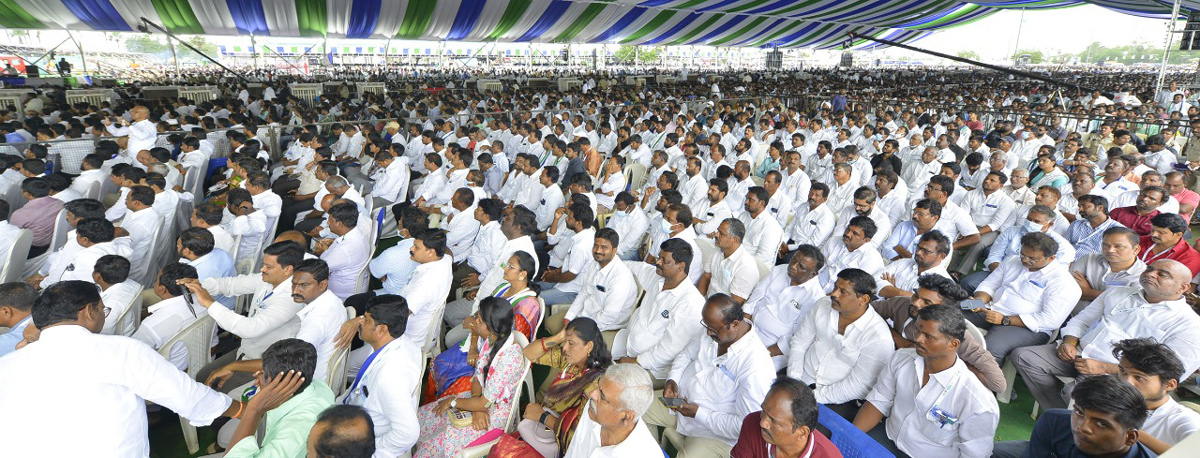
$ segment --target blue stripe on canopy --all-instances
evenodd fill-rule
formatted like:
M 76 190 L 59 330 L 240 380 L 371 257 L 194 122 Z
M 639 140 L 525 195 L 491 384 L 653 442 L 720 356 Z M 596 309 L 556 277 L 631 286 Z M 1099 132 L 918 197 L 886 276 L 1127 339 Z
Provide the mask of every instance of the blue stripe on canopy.
M 109 0 L 61 0 L 64 5 L 83 22 L 95 30 L 110 30 L 131 31 L 129 24 L 125 21 Z
M 265 35 L 270 35 L 270 31 L 265 16 L 262 0 L 226 0 L 229 9 L 236 28 L 242 34 Z
M 380 12 L 381 4 L 381 0 L 353 0 L 346 33 L 346 38 L 368 38 L 374 33 Z
M 640 7 L 635 7 L 607 30 L 591 40 L 590 43 L 601 43 L 609 40 L 618 34 L 638 19 L 648 9 Z
M 673 27 L 664 33 L 661 34 L 657 37 L 651 40 L 639 43 L 643 45 L 649 45 L 656 44 L 665 40 L 666 39 L 671 37 L 689 25 L 702 15 L 702 13 L 692 13 L 679 22 Z
M 515 40 L 517 42 L 528 42 L 539 38 L 556 23 L 559 19 L 567 10 L 571 6 L 571 2 L 560 0 L 556 0 L 551 2 L 535 24 L 526 31 L 522 36 Z
M 686 44 L 693 45 L 705 43 L 720 36 L 742 22 L 750 16 L 748 15 L 739 15 L 726 21 L 714 30 L 711 32 L 697 39 L 691 41 Z
M 446 38 L 448 40 L 461 40 L 469 35 L 474 28 L 488 0 L 462 0 L 457 13 L 454 19 L 451 29 Z

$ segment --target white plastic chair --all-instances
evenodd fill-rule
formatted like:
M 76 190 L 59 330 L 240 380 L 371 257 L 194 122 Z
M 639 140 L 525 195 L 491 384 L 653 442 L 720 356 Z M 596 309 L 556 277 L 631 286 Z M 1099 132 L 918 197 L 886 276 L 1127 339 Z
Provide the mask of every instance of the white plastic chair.
M 165 358 L 170 359 L 171 348 L 178 342 L 184 342 L 188 352 L 188 367 L 187 372 L 190 378 L 194 379 L 201 368 L 210 363 L 212 359 L 210 351 L 213 336 L 215 329 L 215 322 L 211 316 L 205 315 L 184 328 L 162 345 L 158 351 Z M 194 454 L 199 450 L 196 427 L 191 425 L 188 419 L 180 417 L 180 422 L 189 453 Z
M 138 294 L 133 301 L 118 318 L 115 326 L 114 335 L 128 336 L 132 336 L 140 325 L 142 314 L 142 309 L 144 300 L 142 295 Z
M 3 266 L 0 270 L 0 283 L 6 283 L 21 280 L 20 276 L 24 273 L 25 262 L 32 243 L 32 232 L 25 229 L 20 229 L 15 238 L 11 243 L 7 256 L 3 261 Z
M 350 348 L 346 348 L 336 352 L 329 361 L 326 383 L 333 391 L 335 398 L 341 396 L 346 389 L 347 367 L 347 359 Z M 347 320 L 352 319 L 357 315 L 354 307 L 346 306 Z
M 703 266 L 707 266 L 713 257 L 719 251 L 715 245 L 710 239 L 698 237 L 695 242 L 701 253 L 701 261 Z
M 443 349 L 441 337 L 441 325 L 443 320 L 445 309 L 444 301 L 438 308 L 433 315 L 425 345 L 423 347 L 423 352 L 427 360 L 431 359 L 440 354 Z
M 72 228 L 66 219 L 66 210 L 62 209 L 59 213 L 56 219 L 52 234 L 52 239 L 47 251 L 35 257 L 27 259 L 24 266 L 22 276 L 24 278 L 37 274 L 39 269 L 43 266 L 48 259 L 51 253 L 55 252 L 65 244 L 67 240 L 67 235 Z
M 105 181 L 111 181 L 106 179 L 107 180 L 98 181 L 91 184 L 85 192 L 84 197 L 89 199 L 100 200 L 102 196 L 101 197 L 101 193 L 103 189 L 103 185 Z
M 643 165 L 637 162 L 628 164 L 625 169 L 624 174 L 627 180 L 627 190 L 640 190 L 644 186 L 647 179 L 647 168 Z

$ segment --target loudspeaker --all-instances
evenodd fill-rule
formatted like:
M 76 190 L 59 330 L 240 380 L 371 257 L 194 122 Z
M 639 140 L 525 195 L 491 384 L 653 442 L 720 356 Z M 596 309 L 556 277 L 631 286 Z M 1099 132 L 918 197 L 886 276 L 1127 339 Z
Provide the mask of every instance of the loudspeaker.
M 1179 50 L 1183 51 L 1194 50 L 1200 50 L 1200 12 L 1192 11 L 1189 15 L 1182 34 Z
M 853 57 L 852 53 L 848 51 L 843 51 L 841 58 L 840 67 L 853 67 Z
M 767 53 L 765 60 L 765 65 L 766 69 L 771 70 L 778 70 L 782 69 L 783 53 L 777 49 L 773 49 L 773 50 Z

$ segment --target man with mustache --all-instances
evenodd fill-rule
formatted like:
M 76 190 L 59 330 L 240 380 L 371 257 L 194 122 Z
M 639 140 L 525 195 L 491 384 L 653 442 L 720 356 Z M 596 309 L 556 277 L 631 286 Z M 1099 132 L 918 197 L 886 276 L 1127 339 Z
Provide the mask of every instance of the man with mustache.
M 808 386 L 798 380 L 784 376 L 776 379 L 762 404 L 762 410 L 748 415 L 743 421 L 738 441 L 730 453 L 731 458 L 766 458 L 771 457 L 786 458 L 837 458 L 843 455 L 817 428 L 819 408 L 812 391 Z

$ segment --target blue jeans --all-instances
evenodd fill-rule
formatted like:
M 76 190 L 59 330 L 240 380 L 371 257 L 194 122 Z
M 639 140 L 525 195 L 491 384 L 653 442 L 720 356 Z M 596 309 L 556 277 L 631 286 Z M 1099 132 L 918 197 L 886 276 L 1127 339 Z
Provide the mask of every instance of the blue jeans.
M 555 304 L 571 304 L 579 293 L 574 292 L 568 292 L 562 291 L 556 288 L 559 284 L 555 283 L 539 282 L 538 284 L 542 289 L 538 295 L 548 307 Z

